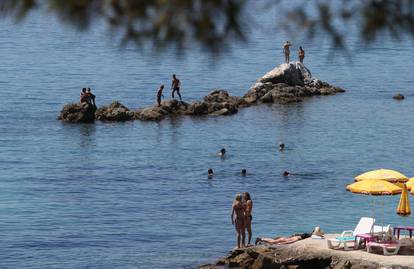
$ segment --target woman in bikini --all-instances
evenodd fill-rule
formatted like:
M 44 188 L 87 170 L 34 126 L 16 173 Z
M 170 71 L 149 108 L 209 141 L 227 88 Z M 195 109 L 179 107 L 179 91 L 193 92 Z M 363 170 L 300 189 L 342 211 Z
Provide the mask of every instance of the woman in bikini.
M 247 231 L 248 235 L 248 245 L 250 245 L 252 236 L 252 230 L 251 226 L 252 220 L 252 215 L 253 203 L 249 193 L 248 192 L 244 192 L 243 195 L 244 204 L 245 208 L 245 227 Z
M 242 202 L 242 195 L 239 193 L 237 193 L 235 198 L 233 202 L 232 209 L 231 217 L 232 223 L 235 227 L 237 235 L 237 248 L 244 247 L 245 247 L 245 208 Z

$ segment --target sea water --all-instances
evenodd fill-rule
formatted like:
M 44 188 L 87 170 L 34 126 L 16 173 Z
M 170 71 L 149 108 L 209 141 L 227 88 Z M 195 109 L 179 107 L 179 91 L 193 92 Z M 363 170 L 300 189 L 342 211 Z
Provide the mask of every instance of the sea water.
M 235 246 L 235 232 L 230 219 L 232 200 L 237 192 L 249 191 L 253 200 L 253 237 L 287 235 L 296 232 L 310 232 L 316 225 L 328 232 L 338 232 L 354 228 L 361 216 L 373 216 L 385 224 L 413 224 L 412 217 L 404 219 L 395 214 L 399 197 L 371 197 L 349 193 L 345 189 L 355 176 L 365 171 L 384 167 L 400 170 L 409 176 L 413 175 L 414 144 L 413 41 L 403 39 L 397 42 L 384 39 L 366 48 L 354 34 L 346 39 L 354 55 L 349 57 L 333 48 L 324 35 L 313 41 L 293 40 L 292 58 L 296 58 L 296 48 L 301 44 L 306 52 L 305 64 L 316 77 L 345 89 L 347 93 L 306 99 L 300 103 L 285 105 L 262 105 L 241 109 L 238 114 L 226 117 L 178 118 L 154 122 L 141 122 L 81 124 L 65 124 L 55 119 L 64 104 L 77 101 L 82 87 L 92 87 L 99 106 L 118 100 L 132 109 L 154 104 L 156 91 L 160 84 L 170 85 L 171 74 L 175 73 L 182 82 L 182 96 L 185 101 L 200 99 L 214 88 L 228 89 L 232 95 L 243 95 L 256 79 L 284 61 L 281 46 L 288 36 L 271 30 L 276 23 L 276 11 L 262 12 L 255 17 L 258 26 L 248 32 L 250 38 L 245 44 L 233 43 L 229 50 L 215 58 L 194 46 L 186 46 L 180 58 L 173 48 L 159 54 L 138 52 L 134 46 L 118 47 L 119 40 L 108 37 L 105 26 L 100 24 L 86 32 L 80 32 L 43 13 L 33 13 L 22 23 L 17 25 L 9 20 L 1 20 L 0 36 L 0 268 L 195 268 L 198 264 L 214 260 Z M 406 100 L 399 102 L 391 98 L 397 91 L 406 94 Z M 216 153 L 223 147 L 227 149 L 227 157 L 221 160 Z M 215 177 L 207 178 L 207 168 L 215 169 Z M 287 148 L 279 153 L 278 146 L 282 141 Z M 247 177 L 239 176 L 242 168 L 247 169 Z M 296 175 L 282 177 L 286 169 Z

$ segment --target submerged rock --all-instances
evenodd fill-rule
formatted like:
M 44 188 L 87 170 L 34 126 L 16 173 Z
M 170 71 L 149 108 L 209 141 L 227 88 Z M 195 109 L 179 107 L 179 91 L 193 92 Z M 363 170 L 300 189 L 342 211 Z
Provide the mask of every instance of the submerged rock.
M 103 121 L 125 121 L 132 120 L 134 117 L 134 112 L 130 111 L 127 107 L 123 105 L 119 102 L 118 101 L 114 101 L 108 106 L 104 106 L 98 109 L 95 114 L 96 119 Z
M 85 103 L 72 103 L 64 106 L 60 113 L 60 114 L 57 119 L 64 121 L 64 122 L 77 123 L 93 123 L 95 119 L 95 114 L 96 108 L 94 105 Z

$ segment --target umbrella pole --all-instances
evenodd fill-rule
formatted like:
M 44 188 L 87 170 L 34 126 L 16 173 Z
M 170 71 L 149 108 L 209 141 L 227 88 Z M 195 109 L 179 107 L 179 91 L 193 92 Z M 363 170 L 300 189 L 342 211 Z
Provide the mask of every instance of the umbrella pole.
M 381 230 L 383 234 L 384 230 L 383 232 L 384 222 L 384 197 L 382 200 L 382 225 L 381 228 L 382 226 Z

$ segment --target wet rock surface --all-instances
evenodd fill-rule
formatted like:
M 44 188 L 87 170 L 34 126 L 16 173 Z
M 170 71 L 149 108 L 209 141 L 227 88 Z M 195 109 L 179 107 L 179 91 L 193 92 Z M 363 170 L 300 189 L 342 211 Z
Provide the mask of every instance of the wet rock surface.
M 95 115 L 96 107 L 93 105 L 85 103 L 71 103 L 73 104 L 68 104 L 63 107 L 58 118 L 60 120 L 65 122 L 76 123 L 93 123 L 95 120 Z
M 161 106 L 153 106 L 133 111 L 116 101 L 108 106 L 101 107 L 97 111 L 86 109 L 82 104 L 73 104 L 67 105 L 63 108 L 59 117 L 60 120 L 70 122 L 93 122 L 95 119 L 103 121 L 126 121 L 130 120 L 159 121 L 167 117 L 173 117 L 185 115 L 192 116 L 221 116 L 232 115 L 238 112 L 240 108 L 262 103 L 279 103 L 284 104 L 297 102 L 301 102 L 304 98 L 317 95 L 331 95 L 345 91 L 341 88 L 333 86 L 327 83 L 313 77 L 308 69 L 301 62 L 292 62 L 288 64 L 283 64 L 269 72 L 260 78 L 256 82 L 243 97 L 231 96 L 226 90 L 218 89 L 211 92 L 201 100 L 188 103 L 174 99 L 166 100 L 162 101 Z
M 97 120 L 106 121 L 124 121 L 133 120 L 134 116 L 134 112 L 130 111 L 127 107 L 123 105 L 119 102 L 118 101 L 114 101 L 108 106 L 104 106 L 96 110 L 95 116 Z

